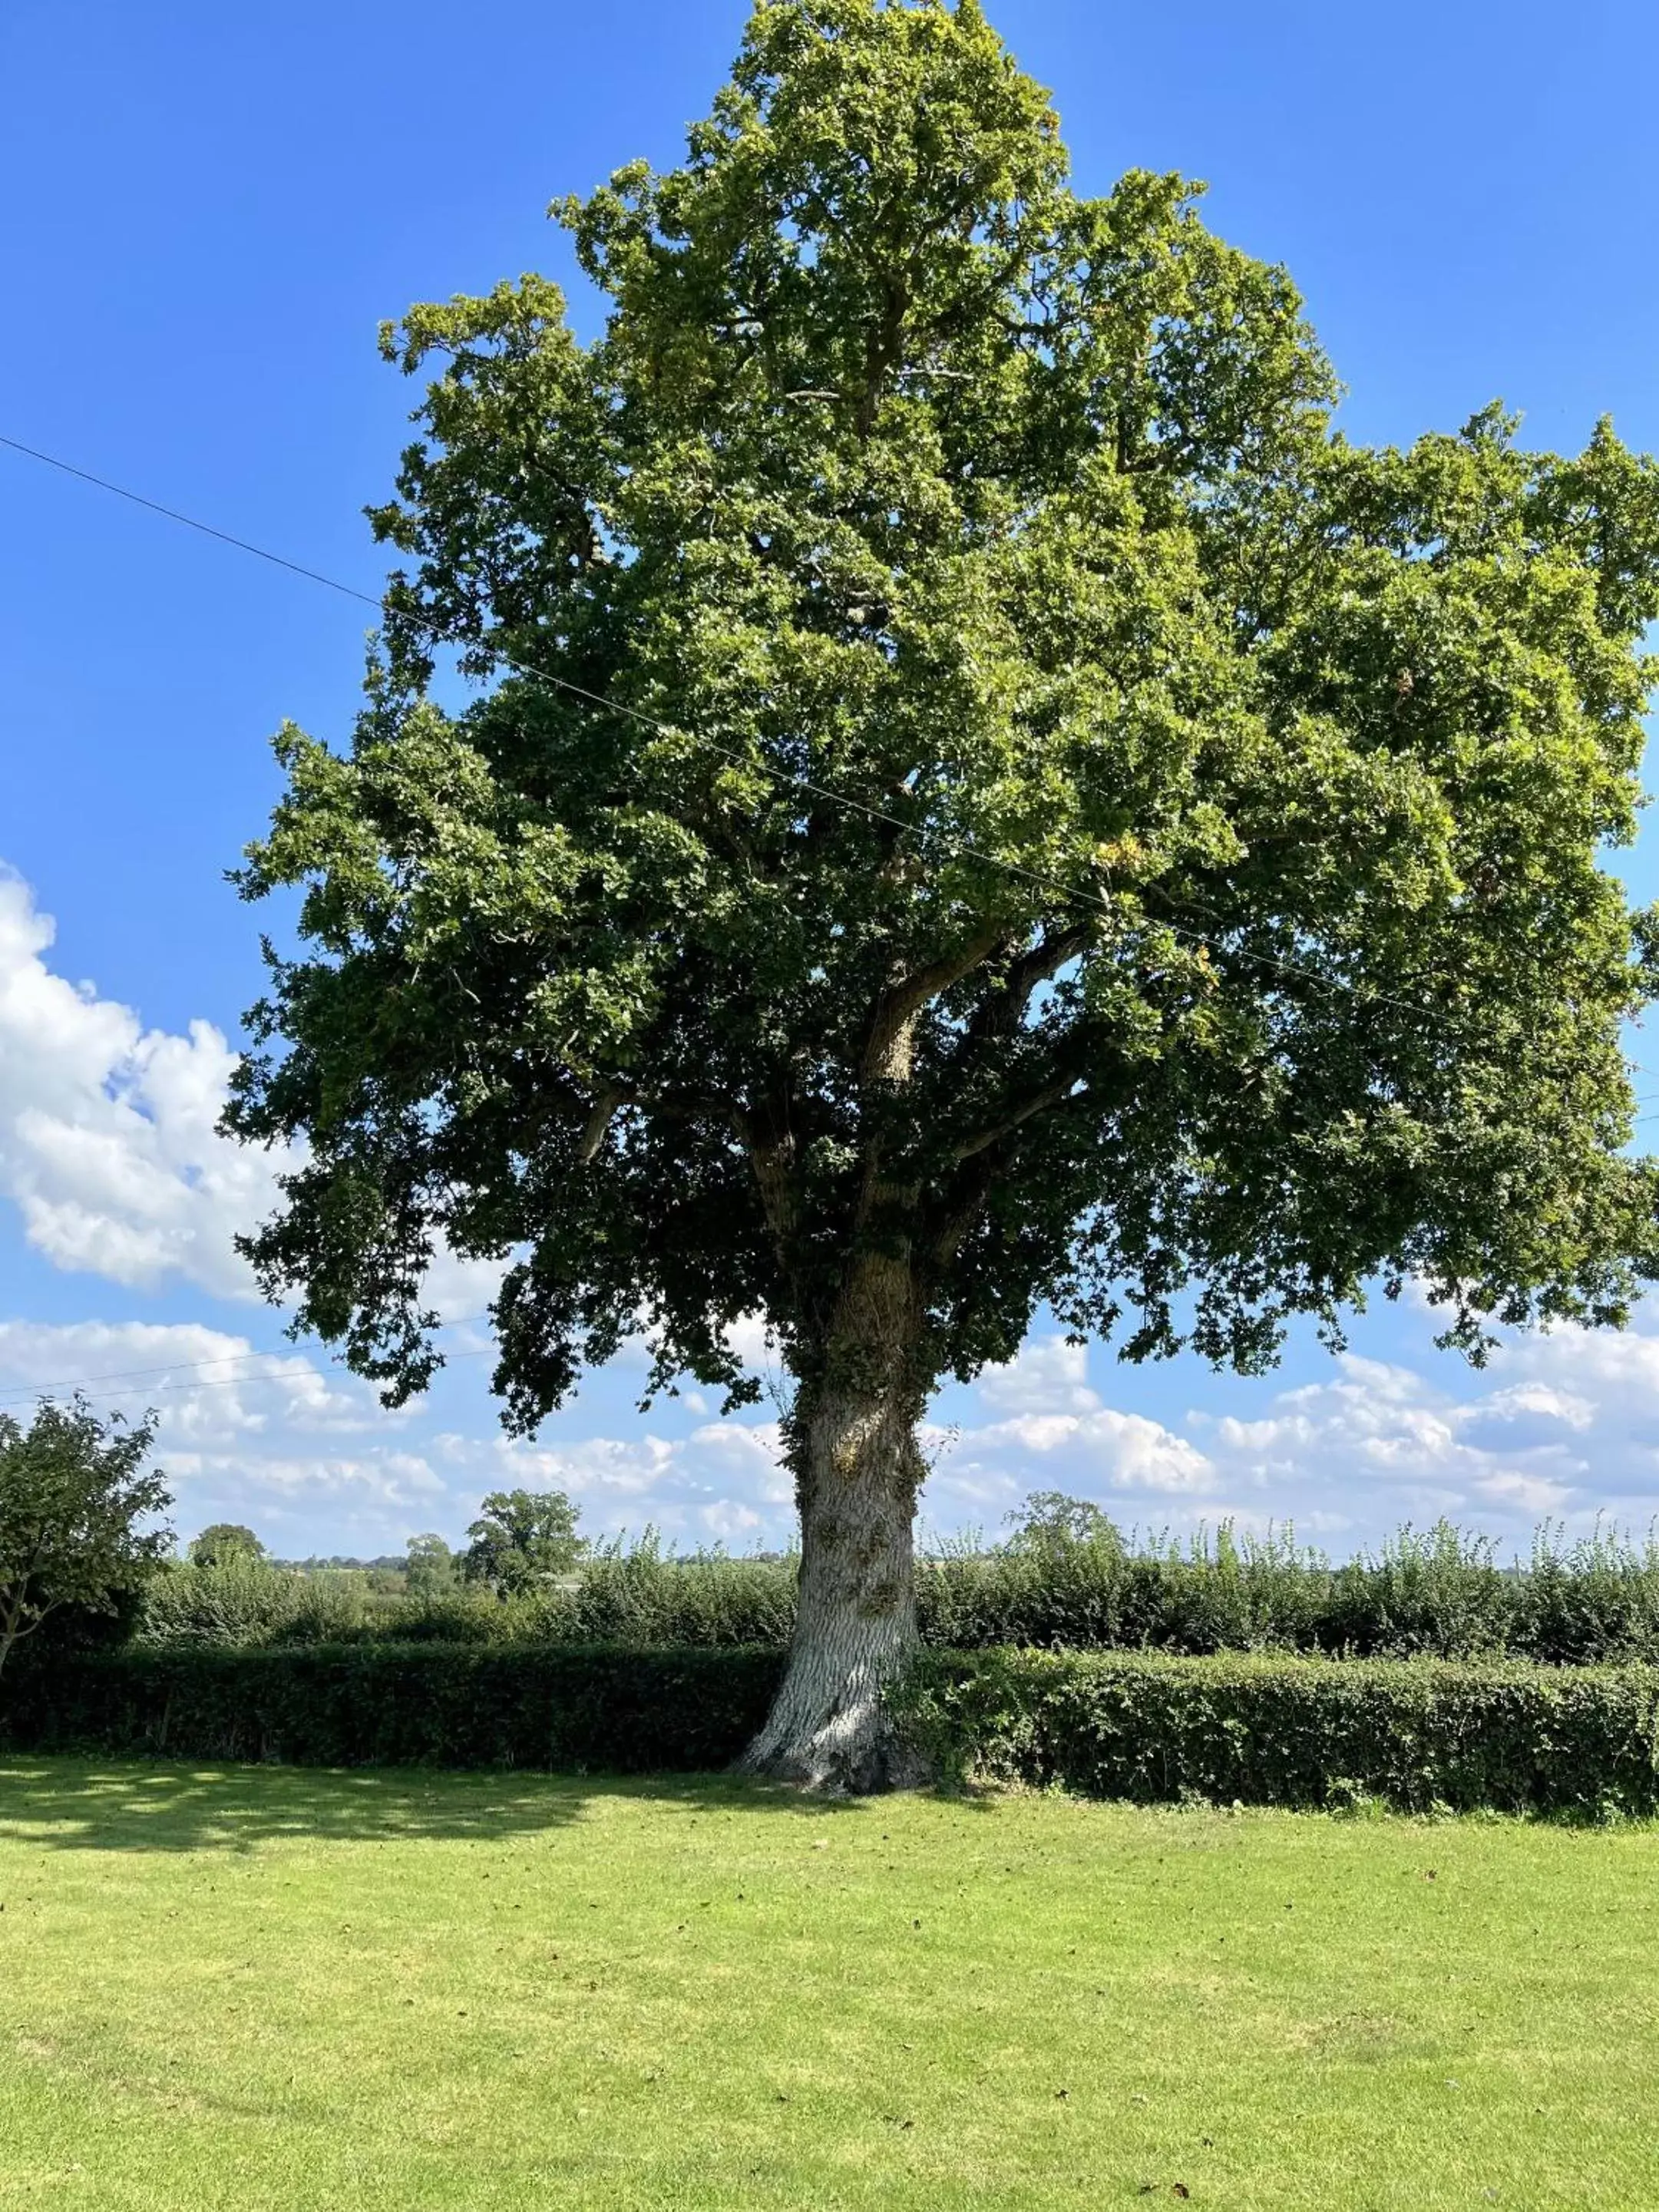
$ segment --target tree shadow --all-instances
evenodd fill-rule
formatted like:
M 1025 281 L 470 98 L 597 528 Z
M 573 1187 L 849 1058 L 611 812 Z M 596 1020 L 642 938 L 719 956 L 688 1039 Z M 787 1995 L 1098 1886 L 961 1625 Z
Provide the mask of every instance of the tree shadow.
M 648 1800 L 692 1814 L 764 1811 L 793 1814 L 821 1823 L 868 1809 L 871 1801 L 819 1797 L 726 1775 L 590 1776 L 512 1771 L 408 1769 L 311 1769 L 219 1762 L 94 1759 L 14 1754 L 0 1760 L 0 1843 L 21 1842 L 47 1849 L 142 1852 L 249 1851 L 276 1840 L 301 1839 L 338 1841 L 494 1840 L 544 1833 L 578 1823 L 597 1797 Z

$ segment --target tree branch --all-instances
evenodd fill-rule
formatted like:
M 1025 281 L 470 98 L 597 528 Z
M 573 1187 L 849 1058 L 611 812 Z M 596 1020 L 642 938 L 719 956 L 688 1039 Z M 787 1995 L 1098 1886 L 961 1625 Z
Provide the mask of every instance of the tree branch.
M 602 1085 L 584 1128 L 578 1152 L 579 1161 L 583 1165 L 590 1164 L 599 1152 L 616 1113 L 623 1104 L 634 1102 L 636 1095 L 621 1085 L 609 1083 Z
M 731 1125 L 750 1164 L 780 1272 L 787 1282 L 792 1278 L 791 1247 L 799 1220 L 798 1193 L 794 1180 L 795 1145 L 792 1133 L 769 1141 L 757 1130 L 752 1115 L 734 1103 L 728 1110 Z
M 952 1148 L 952 1161 L 958 1164 L 982 1152 L 1019 1128 L 1024 1124 L 1052 1107 L 1087 1093 L 1078 1089 L 1079 1078 L 1068 1077 L 1048 1084 L 1009 1110 L 1000 1120 L 969 1134 Z
M 862 1074 L 866 1081 L 878 1079 L 886 1073 L 894 1046 L 914 1016 L 932 1000 L 966 976 L 999 949 L 1008 933 L 1006 925 L 1000 924 L 986 927 L 963 945 L 890 984 L 872 1011 L 862 1060 Z

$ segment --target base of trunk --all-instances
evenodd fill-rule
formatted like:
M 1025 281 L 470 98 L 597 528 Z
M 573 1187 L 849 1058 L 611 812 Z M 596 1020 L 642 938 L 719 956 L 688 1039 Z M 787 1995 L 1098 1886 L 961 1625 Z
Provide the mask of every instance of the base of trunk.
M 922 1468 L 914 1434 L 922 1401 L 914 1369 L 917 1293 L 908 1271 L 884 1259 L 866 1257 L 844 1303 L 823 1374 L 801 1389 L 787 1425 L 801 1518 L 802 1547 L 795 1630 L 787 1668 L 767 1721 L 739 1764 L 739 1771 L 810 1789 L 860 1795 L 921 1782 L 921 1764 L 899 1739 L 883 1704 L 882 1687 L 902 1672 L 918 1643 L 913 1571 L 913 1525 Z
M 797 1650 L 765 1725 L 735 1765 L 738 1773 L 833 1795 L 866 1795 L 923 1785 L 930 1778 L 925 1760 L 899 1736 L 882 1704 L 881 1685 L 896 1669 L 892 1662 L 879 1667 L 866 1658 L 844 1666 L 823 1653 Z

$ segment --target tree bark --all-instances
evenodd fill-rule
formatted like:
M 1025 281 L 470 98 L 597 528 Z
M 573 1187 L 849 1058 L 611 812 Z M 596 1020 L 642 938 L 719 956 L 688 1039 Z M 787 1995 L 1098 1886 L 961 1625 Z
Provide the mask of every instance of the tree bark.
M 882 1687 L 906 1662 L 917 1644 L 913 1570 L 913 1528 L 922 1466 L 914 1431 L 927 1395 L 915 1371 L 919 1318 L 915 1288 L 908 1263 L 870 1260 L 855 1270 L 822 1372 L 801 1383 L 789 1428 L 801 1521 L 802 1549 L 797 1620 L 787 1668 L 768 1720 L 738 1765 L 744 1771 L 811 1789 L 860 1795 L 921 1780 L 920 1766 L 897 1741 L 883 1711 Z

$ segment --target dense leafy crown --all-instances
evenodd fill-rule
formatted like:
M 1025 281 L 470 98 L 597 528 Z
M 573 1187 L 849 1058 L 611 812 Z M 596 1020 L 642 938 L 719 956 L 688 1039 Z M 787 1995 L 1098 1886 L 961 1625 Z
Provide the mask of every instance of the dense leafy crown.
M 15 1416 L 0 1413 L 0 1667 L 14 1644 L 66 1606 L 112 1613 L 122 1595 L 140 1587 L 171 1548 L 171 1530 L 156 1523 L 172 1502 L 162 1474 L 143 1466 L 155 1434 L 155 1413 L 129 1426 L 119 1414 L 101 1418 L 78 1395 L 66 1406 L 43 1400 L 26 1429 Z
M 1047 96 L 1018 71 L 971 1 L 767 0 L 683 168 L 659 177 L 637 163 L 559 216 L 611 312 L 586 346 L 541 277 L 412 312 L 383 344 L 407 372 L 441 357 L 379 534 L 407 556 L 349 757 L 288 729 L 278 742 L 292 787 L 244 876 L 249 895 L 303 882 L 307 957 L 278 963 L 229 1121 L 245 1136 L 309 1141 L 283 1212 L 249 1246 L 269 1287 L 399 1392 L 428 1373 L 419 1280 L 434 1243 L 514 1259 L 503 1297 L 501 1389 L 531 1422 L 635 1328 L 658 1346 L 658 1371 L 736 1381 L 729 1324 L 759 1309 L 809 1375 L 857 1250 L 902 1256 L 920 1285 L 929 1373 L 1008 1357 L 1041 1298 L 1079 1330 L 1123 1328 L 1125 1350 L 1264 1363 L 1291 1312 L 1335 1319 L 1369 1279 L 1422 1279 L 1472 1350 L 1492 1321 L 1575 1313 L 1615 1320 L 1653 1249 L 1651 1172 L 1618 1156 L 1632 1127 L 1619 1025 L 1647 996 L 1650 936 L 1596 857 L 1632 834 L 1647 670 L 1639 640 L 1659 603 L 1659 474 L 1601 428 L 1577 459 L 1521 451 L 1498 409 L 1405 451 L 1357 449 L 1328 428 L 1335 387 L 1287 278 L 1212 237 L 1180 179 L 1132 173 L 1103 199 L 1075 196 Z M 438 636 L 484 684 L 463 712 L 430 697 Z

